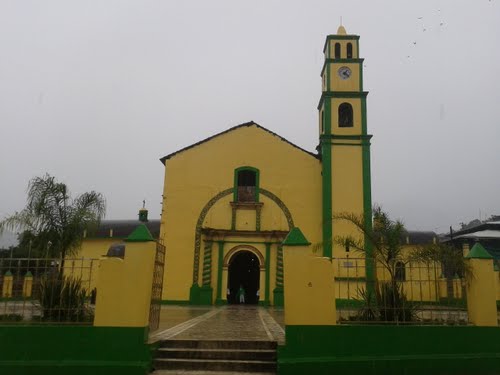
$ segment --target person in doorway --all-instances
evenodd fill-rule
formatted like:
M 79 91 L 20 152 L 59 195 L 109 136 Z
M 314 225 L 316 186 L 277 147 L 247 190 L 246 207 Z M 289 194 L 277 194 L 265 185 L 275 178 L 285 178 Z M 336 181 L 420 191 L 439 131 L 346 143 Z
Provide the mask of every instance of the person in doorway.
M 260 292 L 258 289 L 256 292 L 256 301 L 257 305 L 259 302 Z
M 241 304 L 245 304 L 245 290 L 241 284 L 238 292 L 239 302 Z
M 231 298 L 230 288 L 227 288 L 227 292 L 226 299 L 227 303 L 230 303 L 230 296 Z

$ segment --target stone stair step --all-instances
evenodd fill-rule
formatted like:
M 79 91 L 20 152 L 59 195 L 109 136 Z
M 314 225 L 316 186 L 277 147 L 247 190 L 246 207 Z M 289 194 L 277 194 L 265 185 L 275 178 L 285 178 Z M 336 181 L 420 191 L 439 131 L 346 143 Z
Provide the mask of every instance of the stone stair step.
M 255 341 L 233 340 L 178 340 L 172 339 L 170 340 L 161 340 L 159 346 L 162 348 L 187 348 L 210 349 L 277 349 L 277 342 L 273 341 Z
M 165 359 L 166 358 L 158 359 L 158 358 L 154 360 L 154 368 L 157 370 L 165 369 L 172 370 L 179 370 L 190 371 L 195 370 L 218 371 L 233 371 L 256 372 L 269 372 L 276 371 L 277 366 L 275 361 L 254 361 L 232 360 L 219 360 L 197 359 L 171 359 L 173 358 Z
M 276 349 L 221 349 L 179 348 L 160 348 L 156 353 L 156 358 L 199 359 L 216 359 L 239 360 L 251 360 L 272 361 L 276 361 Z

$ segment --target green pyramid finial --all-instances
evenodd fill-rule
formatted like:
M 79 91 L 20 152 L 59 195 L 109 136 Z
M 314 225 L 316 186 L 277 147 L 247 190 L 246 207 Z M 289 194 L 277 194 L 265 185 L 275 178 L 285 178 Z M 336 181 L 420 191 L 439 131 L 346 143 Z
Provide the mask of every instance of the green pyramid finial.
M 302 232 L 298 227 L 294 227 L 288 234 L 284 241 L 283 240 L 282 245 L 287 246 L 306 246 L 310 245 L 310 243 L 306 238 Z
M 467 259 L 493 259 L 493 258 L 487 250 L 478 242 L 472 247 L 472 248 L 469 253 L 464 257 Z
M 153 237 L 148 229 L 145 224 L 140 224 L 125 240 L 125 242 L 141 242 L 154 241 Z

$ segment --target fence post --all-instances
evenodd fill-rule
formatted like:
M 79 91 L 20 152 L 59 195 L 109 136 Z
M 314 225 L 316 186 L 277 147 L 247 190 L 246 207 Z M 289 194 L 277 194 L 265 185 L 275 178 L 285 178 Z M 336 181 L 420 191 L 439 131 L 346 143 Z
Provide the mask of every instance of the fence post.
M 13 281 L 13 276 L 10 270 L 8 270 L 4 275 L 3 281 L 2 296 L 2 297 L 7 298 L 8 298 L 12 297 Z
M 124 258 L 110 257 L 101 260 L 98 273 L 97 292 L 94 326 L 133 327 L 148 327 L 151 298 L 154 266 L 156 250 L 156 243 L 145 225 L 141 224 L 127 237 Z
M 283 242 L 284 277 L 285 283 L 284 293 L 285 317 L 285 325 L 336 325 L 336 314 L 333 267 L 329 257 L 316 257 L 311 253 L 310 244 L 297 226 L 291 230 Z
M 493 258 L 484 248 L 480 243 L 476 243 L 465 257 L 470 267 L 472 275 L 467 281 L 467 305 L 469 322 L 477 326 L 497 326 L 496 292 L 494 275 Z
M 29 271 L 28 270 L 24 277 L 23 288 L 23 297 L 28 298 L 29 298 L 32 296 L 32 292 L 33 276 L 31 272 Z

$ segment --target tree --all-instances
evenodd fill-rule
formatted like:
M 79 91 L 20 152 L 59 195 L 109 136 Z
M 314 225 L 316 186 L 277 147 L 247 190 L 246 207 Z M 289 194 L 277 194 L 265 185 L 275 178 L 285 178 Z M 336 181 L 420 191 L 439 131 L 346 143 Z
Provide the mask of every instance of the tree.
M 471 269 L 465 261 L 461 250 L 456 248 L 450 243 L 435 243 L 427 245 L 415 247 L 409 256 L 410 260 L 426 263 L 440 263 L 443 275 L 446 279 L 447 298 L 450 300 L 454 298 L 454 287 L 453 282 L 454 278 L 459 277 L 469 278 L 473 277 Z
M 81 194 L 75 198 L 71 198 L 67 186 L 63 183 L 59 182 L 52 176 L 47 174 L 42 177 L 36 177 L 29 181 L 27 192 L 27 205 L 22 211 L 17 212 L 0 222 L 0 233 L 6 230 L 18 232 L 23 232 L 23 238 L 36 248 L 38 254 L 43 253 L 47 256 L 61 257 L 61 270 L 63 269 L 65 257 L 74 254 L 79 248 L 83 239 L 84 232 L 96 229 L 105 214 L 105 200 L 102 194 L 93 191 Z
M 373 207 L 373 224 L 372 228 L 366 226 L 364 216 L 350 213 L 341 213 L 333 216 L 333 220 L 342 221 L 346 221 L 352 224 L 361 236 L 335 236 L 333 242 L 347 248 L 351 248 L 358 252 L 363 253 L 366 259 L 371 259 L 375 264 L 379 264 L 389 273 L 391 282 L 395 284 L 396 278 L 396 262 L 402 258 L 403 240 L 406 231 L 403 223 L 398 220 L 391 220 L 388 215 L 379 207 Z M 367 248 L 371 249 L 367 254 Z M 365 241 L 369 243 L 366 247 Z
M 350 213 L 341 213 L 333 216 L 333 220 L 345 221 L 353 225 L 358 232 L 359 236 L 336 236 L 333 242 L 342 246 L 363 253 L 367 263 L 376 266 L 382 266 L 389 276 L 389 281 L 377 280 L 377 272 L 375 272 L 374 280 L 367 280 L 368 283 L 373 283 L 373 287 L 367 284 L 367 288 L 358 290 L 359 295 L 364 305 L 357 316 L 358 320 L 374 320 L 404 322 L 416 320 L 416 304 L 408 301 L 402 286 L 402 280 L 398 277 L 397 268 L 398 262 L 404 258 L 403 249 L 403 241 L 406 231 L 402 222 L 398 220 L 394 221 L 379 207 L 373 207 L 373 226 L 367 226 L 363 215 L 358 215 Z

